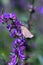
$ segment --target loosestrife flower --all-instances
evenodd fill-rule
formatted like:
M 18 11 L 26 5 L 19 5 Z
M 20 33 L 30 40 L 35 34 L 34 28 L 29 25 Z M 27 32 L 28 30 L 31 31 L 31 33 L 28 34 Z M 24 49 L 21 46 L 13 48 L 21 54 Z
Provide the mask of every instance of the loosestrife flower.
M 12 13 L 8 14 L 10 13 L 4 13 L 3 16 L 0 16 L 1 23 L 3 19 L 3 22 L 7 24 L 7 28 L 10 34 L 11 39 L 12 38 L 17 38 L 13 40 L 15 41 L 12 42 L 12 51 L 10 55 L 11 60 L 9 64 L 8 62 L 8 65 L 16 65 L 18 63 L 19 64 L 20 63 L 20 65 L 22 65 L 21 61 L 22 62 L 24 62 L 26 57 L 25 50 L 25 45 L 24 45 L 26 40 L 25 39 L 25 38 L 22 33 L 21 28 L 22 24 L 18 19 L 15 13 L 10 14 Z M 9 24 L 8 20 L 12 20 L 13 21 Z M 21 62 L 19 62 L 19 61 L 20 61 Z

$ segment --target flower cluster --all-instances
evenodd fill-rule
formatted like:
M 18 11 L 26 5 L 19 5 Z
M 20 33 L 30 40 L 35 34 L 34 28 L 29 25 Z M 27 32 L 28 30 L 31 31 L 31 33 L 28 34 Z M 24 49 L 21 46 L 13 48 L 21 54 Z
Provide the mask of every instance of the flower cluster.
M 9 14 L 8 12 L 7 14 L 5 13 L 1 16 L 0 17 L 0 22 L 5 23 L 7 24 L 7 28 L 9 32 L 11 37 L 13 38 L 17 38 L 12 42 L 12 52 L 10 56 L 11 60 L 11 62 L 7 64 L 10 65 L 16 65 L 19 61 L 19 63 L 23 62 L 24 61 L 26 57 L 25 52 L 25 48 L 24 44 L 25 42 L 25 38 L 22 33 L 21 28 L 22 25 L 21 22 L 19 22 L 18 18 L 17 18 L 15 13 Z M 9 25 L 9 22 L 7 21 L 12 20 L 12 21 Z M 21 65 L 22 64 L 20 64 L 20 65 Z

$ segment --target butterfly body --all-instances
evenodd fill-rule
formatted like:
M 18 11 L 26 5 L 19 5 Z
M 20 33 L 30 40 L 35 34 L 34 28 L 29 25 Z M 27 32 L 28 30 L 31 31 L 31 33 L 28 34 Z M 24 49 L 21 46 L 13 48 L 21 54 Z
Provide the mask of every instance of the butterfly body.
M 25 26 L 21 26 L 21 29 L 23 34 L 25 38 L 33 38 L 34 36 Z

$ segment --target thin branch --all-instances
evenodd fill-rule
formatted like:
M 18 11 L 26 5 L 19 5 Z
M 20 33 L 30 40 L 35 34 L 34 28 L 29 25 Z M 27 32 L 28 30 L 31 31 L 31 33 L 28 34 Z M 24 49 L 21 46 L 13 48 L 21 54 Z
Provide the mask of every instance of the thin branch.
M 30 30 L 31 26 L 30 22 L 32 18 L 32 14 L 35 12 L 34 9 L 34 4 L 35 0 L 32 0 L 32 11 L 31 9 L 30 14 L 28 22 L 28 27 Z

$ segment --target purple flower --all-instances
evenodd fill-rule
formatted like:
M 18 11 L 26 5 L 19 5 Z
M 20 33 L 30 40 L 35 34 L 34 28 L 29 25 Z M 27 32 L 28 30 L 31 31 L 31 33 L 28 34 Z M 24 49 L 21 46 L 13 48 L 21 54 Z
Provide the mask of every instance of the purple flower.
M 13 53 L 11 53 L 10 56 L 11 59 L 15 57 L 15 54 Z
M 20 39 L 21 38 L 16 38 L 12 43 L 12 47 L 13 49 L 16 45 L 16 48 L 18 46 L 22 46 L 24 44 L 24 40 Z
M 13 57 L 11 61 L 13 62 L 13 65 L 16 65 L 17 63 L 17 58 L 15 56 L 14 59 Z
M 12 43 L 12 48 L 14 48 L 17 44 L 17 39 L 15 39 Z
M 8 13 L 4 13 L 4 17 L 3 15 L 4 18 L 9 19 L 10 18 L 10 14 Z
M 22 62 L 25 58 L 25 54 L 24 52 L 25 50 L 25 46 L 22 46 L 18 48 L 18 54 Z
M 13 62 L 9 62 L 11 63 L 8 63 L 8 65 L 13 65 Z
M 15 29 L 13 29 L 10 34 L 11 38 L 12 37 L 16 36 L 17 32 L 17 30 Z
M 12 48 L 12 52 L 15 53 L 16 53 L 17 49 L 16 48 Z
M 12 58 L 10 63 L 8 63 L 8 65 L 12 64 L 10 65 L 16 65 L 17 63 L 17 58 L 16 57 L 12 52 L 11 57 Z
M 18 34 L 17 32 L 17 36 L 21 37 L 22 36 L 23 36 L 21 29 L 22 28 L 17 28 Z
M 21 22 L 19 22 L 18 18 L 15 23 L 17 27 L 20 27 L 22 25 Z
M 17 18 L 15 13 L 10 13 L 10 18 L 15 20 Z
M 12 43 L 12 48 L 14 48 L 14 46 L 19 46 L 17 45 L 22 42 L 21 41 L 19 38 L 16 38 Z
M 7 25 L 7 28 L 9 32 L 11 31 L 12 27 L 12 25 Z

